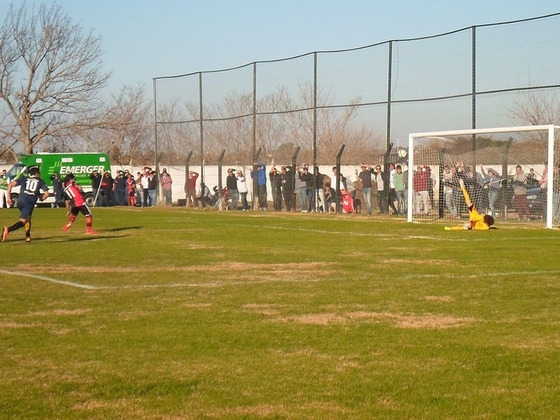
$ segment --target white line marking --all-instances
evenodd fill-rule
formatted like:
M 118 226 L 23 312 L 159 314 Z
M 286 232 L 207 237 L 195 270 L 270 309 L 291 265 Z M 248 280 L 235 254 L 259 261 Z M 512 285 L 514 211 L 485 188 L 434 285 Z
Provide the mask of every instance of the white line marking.
M 18 272 L 14 272 L 0 269 L 0 273 L 17 276 L 24 277 L 28 277 L 37 279 L 53 283 L 66 285 L 78 288 L 86 289 L 91 290 L 96 290 L 100 289 L 99 287 L 88 285 L 67 281 L 52 278 L 45 276 L 26 273 Z
M 53 283 L 89 290 L 120 290 L 168 288 L 211 288 L 216 287 L 261 284 L 313 282 L 330 281 L 337 281 L 341 278 L 335 278 L 296 280 L 268 280 L 219 282 L 197 283 L 178 283 L 156 284 L 128 284 L 112 286 L 97 286 L 78 283 L 62 280 L 40 275 L 20 272 L 16 272 L 0 269 L 0 273 L 16 276 L 33 278 Z M 540 271 L 531 271 L 501 272 L 478 274 L 456 274 L 452 273 L 444 274 L 405 274 L 400 278 L 434 278 L 438 277 L 451 278 L 462 278 L 467 279 L 474 278 L 478 278 L 482 276 L 491 277 L 529 275 L 555 275 L 560 274 L 560 270 L 544 270 Z

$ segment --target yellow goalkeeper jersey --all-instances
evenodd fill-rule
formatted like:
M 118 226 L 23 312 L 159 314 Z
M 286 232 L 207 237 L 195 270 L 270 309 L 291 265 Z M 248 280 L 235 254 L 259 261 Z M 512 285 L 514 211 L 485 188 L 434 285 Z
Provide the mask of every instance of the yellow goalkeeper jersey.
M 484 216 L 479 214 L 475 207 L 473 205 L 472 209 L 469 209 L 469 220 L 471 227 L 472 230 L 489 230 L 489 226 L 484 222 Z

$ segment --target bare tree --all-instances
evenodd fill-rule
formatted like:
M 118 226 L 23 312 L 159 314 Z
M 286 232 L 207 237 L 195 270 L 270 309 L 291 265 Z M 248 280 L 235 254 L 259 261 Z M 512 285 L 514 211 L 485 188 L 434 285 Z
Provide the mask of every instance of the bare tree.
M 513 106 L 508 110 L 509 116 L 512 120 L 527 125 L 546 125 L 551 124 L 560 125 L 560 102 L 554 92 L 544 91 L 530 91 L 514 102 Z M 541 132 L 536 133 L 530 132 L 523 137 L 533 140 L 545 140 L 547 135 Z
M 65 14 L 59 5 L 43 5 L 29 9 L 24 2 L 19 8 L 11 5 L 0 29 L 0 136 L 22 143 L 24 153 L 32 153 L 34 147 L 44 138 L 68 135 L 73 130 L 102 125 L 101 116 L 97 110 L 101 109 L 100 91 L 106 84 L 110 73 L 100 72 L 102 51 L 100 39 L 91 32 L 86 33 Z

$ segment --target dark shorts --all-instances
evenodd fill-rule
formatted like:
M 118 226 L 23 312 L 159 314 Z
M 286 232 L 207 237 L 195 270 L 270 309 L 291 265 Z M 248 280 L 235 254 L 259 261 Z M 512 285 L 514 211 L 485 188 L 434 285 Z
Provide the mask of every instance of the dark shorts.
M 35 205 L 34 201 L 28 200 L 19 200 L 17 206 L 20 211 L 20 219 L 26 219 L 30 218 L 33 212 Z
M 78 213 L 81 213 L 85 216 L 91 216 L 91 213 L 89 208 L 85 203 L 84 205 L 77 207 L 72 207 L 71 212 L 74 216 L 78 215 Z

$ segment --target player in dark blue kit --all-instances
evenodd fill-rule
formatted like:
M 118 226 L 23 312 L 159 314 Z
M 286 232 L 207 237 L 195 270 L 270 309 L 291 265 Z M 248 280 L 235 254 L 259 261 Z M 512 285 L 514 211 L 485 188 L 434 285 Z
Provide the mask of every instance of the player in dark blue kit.
M 38 199 L 45 200 L 49 195 L 48 189 L 45 183 L 40 177 L 40 173 L 38 167 L 33 167 L 29 169 L 29 177 L 22 176 L 10 183 L 7 189 L 7 200 L 8 206 L 12 206 L 11 193 L 12 188 L 19 185 L 20 187 L 20 192 L 17 206 L 20 211 L 20 219 L 9 227 L 4 227 L 2 233 L 2 242 L 5 241 L 9 233 L 25 226 L 27 243 L 31 241 L 31 219 L 33 211 Z

